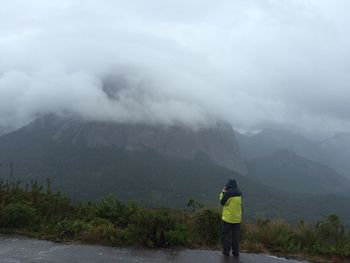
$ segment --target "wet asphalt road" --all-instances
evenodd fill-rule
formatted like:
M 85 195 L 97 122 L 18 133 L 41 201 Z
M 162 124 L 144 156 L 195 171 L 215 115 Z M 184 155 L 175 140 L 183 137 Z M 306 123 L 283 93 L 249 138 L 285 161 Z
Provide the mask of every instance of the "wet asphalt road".
M 0 263 L 81 263 L 108 263 L 112 262 L 125 263 L 158 263 L 162 262 L 185 263 L 236 263 L 240 262 L 247 263 L 294 263 L 302 261 L 282 259 L 266 255 L 254 254 L 248 254 L 242 253 L 238 261 L 232 257 L 223 257 L 220 251 L 190 250 L 171 250 L 121 249 L 108 247 L 71 244 L 61 244 L 45 241 L 35 240 L 23 237 L 12 237 L 0 236 Z

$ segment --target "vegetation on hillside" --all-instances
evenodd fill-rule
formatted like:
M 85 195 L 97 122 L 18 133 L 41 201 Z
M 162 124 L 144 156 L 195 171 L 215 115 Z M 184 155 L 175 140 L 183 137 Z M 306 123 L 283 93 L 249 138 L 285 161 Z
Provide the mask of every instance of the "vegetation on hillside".
M 208 209 L 202 207 L 193 200 L 188 201 L 188 210 L 162 208 L 152 209 L 142 207 L 133 202 L 121 203 L 113 197 L 109 196 L 96 203 L 87 202 L 75 203 L 69 198 L 58 193 L 51 192 L 49 183 L 45 190 L 34 181 L 23 189 L 19 183 L 11 184 L 4 182 L 0 182 L 0 233 L 14 233 L 58 241 L 69 241 L 74 240 L 94 244 L 117 246 L 174 247 L 207 248 L 218 248 L 220 244 L 220 233 L 221 221 L 219 208 Z M 297 224 L 291 225 L 282 220 L 258 220 L 254 222 L 242 224 L 242 248 L 247 251 L 256 252 L 268 252 L 285 255 L 298 255 L 330 257 L 337 256 L 344 259 L 350 257 L 350 231 L 343 226 L 340 218 L 336 215 L 329 215 L 314 225 L 301 221 Z
M 82 145 L 77 145 L 70 142 L 52 143 L 52 137 L 47 135 L 54 131 L 48 131 L 43 124 L 43 129 L 28 130 L 24 129 L 7 135 L 0 140 L 0 159 L 3 165 L 0 170 L 0 177 L 4 180 L 9 177 L 11 158 L 13 156 L 13 178 L 29 183 L 29 180 L 34 178 L 43 184 L 48 176 L 52 179 L 54 189 L 69 195 L 73 200 L 98 202 L 107 193 L 111 193 L 124 203 L 131 199 L 145 206 L 158 206 L 174 208 L 183 208 L 191 197 L 208 207 L 216 206 L 218 194 L 229 178 L 235 178 L 244 196 L 245 216 L 250 219 L 261 218 L 267 219 L 276 218 L 284 218 L 291 223 L 297 223 L 300 217 L 304 218 L 307 222 L 315 222 L 319 219 L 319 215 L 334 213 L 340 216 L 346 224 L 350 225 L 350 196 L 335 194 L 330 194 L 326 191 L 316 195 L 311 191 L 305 194 L 296 193 L 296 189 L 303 189 L 306 180 L 296 183 L 286 183 L 292 191 L 284 192 L 266 181 L 260 182 L 252 173 L 248 176 L 243 176 L 229 169 L 217 165 L 199 155 L 193 160 L 164 156 L 151 149 L 144 148 L 132 151 L 116 147 L 105 147 L 93 148 Z M 311 189 L 316 183 L 323 185 L 318 178 L 312 184 L 308 183 L 306 188 Z

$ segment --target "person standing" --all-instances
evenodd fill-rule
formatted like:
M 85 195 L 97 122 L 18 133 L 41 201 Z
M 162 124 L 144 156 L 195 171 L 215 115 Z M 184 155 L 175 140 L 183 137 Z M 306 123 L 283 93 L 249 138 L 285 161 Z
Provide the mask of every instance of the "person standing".
M 238 257 L 239 255 L 240 231 L 240 225 L 242 221 L 242 208 L 241 197 L 242 193 L 238 187 L 236 181 L 233 179 L 229 179 L 229 180 L 225 187 L 220 194 L 220 202 L 223 207 L 222 217 L 223 225 L 222 230 L 223 252 L 224 256 L 229 256 L 230 252 L 230 246 L 232 249 L 232 255 Z

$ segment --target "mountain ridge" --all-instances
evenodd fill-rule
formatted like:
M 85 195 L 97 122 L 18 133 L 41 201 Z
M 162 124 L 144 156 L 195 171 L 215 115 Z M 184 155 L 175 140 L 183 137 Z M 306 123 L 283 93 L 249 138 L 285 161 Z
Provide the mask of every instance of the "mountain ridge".
M 338 193 L 346 195 L 350 193 L 350 180 L 337 173 L 332 169 L 326 166 L 299 156 L 292 150 L 287 149 L 279 150 L 269 155 L 259 158 L 246 161 L 250 177 L 257 179 L 261 183 L 282 191 L 294 193 L 334 194 Z
M 344 176 L 350 178 L 350 163 L 348 160 L 348 156 L 350 156 L 350 134 L 346 133 L 340 135 L 336 135 L 327 139 L 318 141 L 309 139 L 295 132 L 291 132 L 286 130 L 266 130 L 250 137 L 237 133 L 236 131 L 236 136 L 243 158 L 247 160 L 263 157 L 282 149 L 293 149 L 297 155 L 327 166 Z
M 48 133 L 47 136 L 51 137 L 56 143 L 65 142 L 76 144 L 85 144 L 89 147 L 96 148 L 103 146 L 114 146 L 126 149 L 132 151 L 136 151 L 145 148 L 152 149 L 166 156 L 173 157 L 179 157 L 187 159 L 193 159 L 199 156 L 205 157 L 218 164 L 243 174 L 247 173 L 244 163 L 240 156 L 238 144 L 236 141 L 233 128 L 228 123 L 220 123 L 216 126 L 196 130 L 183 126 L 159 126 L 144 124 L 135 124 L 95 122 L 72 118 L 66 119 L 50 115 L 38 119 L 23 129 L 46 129 Z

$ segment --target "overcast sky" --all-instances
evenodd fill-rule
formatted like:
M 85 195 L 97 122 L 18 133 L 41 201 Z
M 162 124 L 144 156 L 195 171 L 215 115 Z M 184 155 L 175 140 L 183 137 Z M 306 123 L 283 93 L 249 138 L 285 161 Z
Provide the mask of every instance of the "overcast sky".
M 156 123 L 202 125 L 221 119 L 228 121 L 238 130 L 257 130 L 268 127 L 286 127 L 320 135 L 327 135 L 337 132 L 350 132 L 350 0 L 325 1 L 321 0 L 224 0 L 217 1 L 183 0 L 172 1 L 158 0 L 109 0 L 2 0 L 0 4 L 0 127 L 23 125 L 35 116 L 48 113 L 75 114 L 89 119 L 123 121 L 143 121 Z M 108 85 L 109 92 L 104 91 Z

